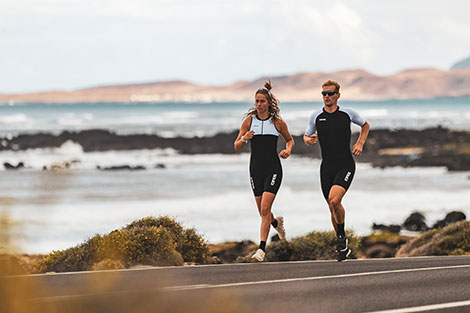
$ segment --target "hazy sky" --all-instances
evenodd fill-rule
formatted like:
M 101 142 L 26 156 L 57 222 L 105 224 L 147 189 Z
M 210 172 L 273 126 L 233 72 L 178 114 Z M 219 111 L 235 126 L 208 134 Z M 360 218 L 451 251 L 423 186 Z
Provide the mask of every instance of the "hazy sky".
M 392 74 L 408 68 L 425 67 L 447 69 L 454 63 L 470 55 L 470 0 L 409 0 L 405 1 L 367 0 L 330 1 L 298 0 L 267 1 L 263 0 L 62 0 L 0 0 L 0 92 L 24 92 L 63 89 L 69 90 L 107 84 L 156 81 L 181 79 L 195 83 L 216 85 L 232 83 L 238 80 L 250 80 L 266 75 L 279 75 L 307 71 L 331 71 L 360 68 L 379 75 Z

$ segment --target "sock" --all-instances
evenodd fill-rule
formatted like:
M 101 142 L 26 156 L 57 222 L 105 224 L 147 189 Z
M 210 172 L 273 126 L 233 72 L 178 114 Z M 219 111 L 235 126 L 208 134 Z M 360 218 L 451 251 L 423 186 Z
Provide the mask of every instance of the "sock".
M 275 218 L 274 220 L 271 224 L 275 229 L 278 225 L 278 222 Z
M 344 223 L 340 224 L 337 224 L 337 236 L 345 236 L 344 225 Z
M 260 243 L 259 248 L 265 252 L 266 248 L 266 241 L 260 241 Z

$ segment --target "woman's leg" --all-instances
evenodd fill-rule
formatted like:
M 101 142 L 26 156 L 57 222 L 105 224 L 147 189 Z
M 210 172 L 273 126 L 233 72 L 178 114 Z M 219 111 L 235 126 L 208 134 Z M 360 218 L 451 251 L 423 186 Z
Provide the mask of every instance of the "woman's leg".
M 261 226 L 260 237 L 261 241 L 266 242 L 268 237 L 271 224 L 274 220 L 274 217 L 271 211 L 272 205 L 274 201 L 276 195 L 272 193 L 268 192 L 264 192 L 260 199 L 259 211 L 261 218 Z
M 259 214 L 260 214 L 260 217 L 262 217 L 261 210 L 261 205 L 263 196 L 255 196 L 255 199 Z M 271 223 L 273 222 L 275 218 L 274 217 L 273 213 L 271 211 Z

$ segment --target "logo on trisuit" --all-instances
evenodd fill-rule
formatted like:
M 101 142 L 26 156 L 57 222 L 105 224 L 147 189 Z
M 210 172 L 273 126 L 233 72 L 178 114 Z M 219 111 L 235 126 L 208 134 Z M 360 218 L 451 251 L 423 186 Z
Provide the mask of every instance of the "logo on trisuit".
M 277 178 L 277 174 L 273 174 L 272 181 L 271 182 L 271 186 L 274 186 L 276 178 Z

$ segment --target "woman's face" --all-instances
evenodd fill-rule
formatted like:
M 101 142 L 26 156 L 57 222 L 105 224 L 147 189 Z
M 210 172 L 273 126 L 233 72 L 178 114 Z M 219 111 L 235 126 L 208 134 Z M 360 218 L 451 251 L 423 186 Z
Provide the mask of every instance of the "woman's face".
M 257 93 L 255 97 L 255 107 L 257 111 L 258 114 L 260 114 L 264 113 L 268 111 L 269 105 L 267 98 L 264 94 L 260 93 Z

